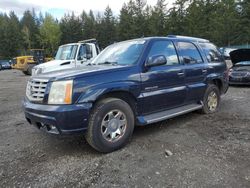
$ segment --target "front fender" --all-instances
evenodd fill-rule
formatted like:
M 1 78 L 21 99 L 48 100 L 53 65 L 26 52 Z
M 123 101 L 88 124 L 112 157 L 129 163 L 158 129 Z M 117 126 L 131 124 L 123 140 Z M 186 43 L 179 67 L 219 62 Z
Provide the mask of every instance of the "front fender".
M 81 93 L 80 97 L 78 98 L 77 103 L 91 103 L 95 101 L 100 97 L 106 94 L 114 92 L 127 92 L 131 94 L 137 99 L 140 94 L 140 85 L 137 83 L 128 81 L 126 82 L 115 82 L 104 84 L 97 85 L 87 89 L 85 92 Z

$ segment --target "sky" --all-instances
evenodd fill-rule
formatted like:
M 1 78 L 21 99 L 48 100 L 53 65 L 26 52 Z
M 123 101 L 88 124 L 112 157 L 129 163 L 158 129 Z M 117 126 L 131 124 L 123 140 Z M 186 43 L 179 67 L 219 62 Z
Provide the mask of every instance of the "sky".
M 9 11 L 13 11 L 20 17 L 21 17 L 24 11 L 28 9 L 30 10 L 34 9 L 37 13 L 41 11 L 43 14 L 47 12 L 51 14 L 55 17 L 59 19 L 66 13 L 70 12 L 74 12 L 77 15 L 81 14 L 81 13 L 84 9 L 87 13 L 90 9 L 96 12 L 103 12 L 106 7 L 109 6 L 112 10 L 115 15 L 118 15 L 121 8 L 124 2 L 128 2 L 130 0 L 0 0 L 0 12 L 8 13 Z M 152 5 L 152 6 L 156 4 L 157 0 L 147 0 L 147 4 Z M 171 5 L 174 0 L 168 0 L 166 1 L 169 7 Z

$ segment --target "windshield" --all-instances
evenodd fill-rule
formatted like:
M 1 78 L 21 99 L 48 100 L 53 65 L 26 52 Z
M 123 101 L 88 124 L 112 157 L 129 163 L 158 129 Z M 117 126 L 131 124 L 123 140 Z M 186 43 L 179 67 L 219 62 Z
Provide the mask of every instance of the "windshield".
M 250 61 L 243 61 L 241 62 L 235 64 L 237 65 L 245 65 L 250 66 Z
M 100 55 L 95 58 L 92 62 L 92 64 L 96 64 L 98 65 L 103 64 L 122 65 L 129 65 L 136 64 L 142 52 L 144 46 L 145 40 L 136 40 L 132 41 L 128 41 L 117 43 L 114 44 L 107 47 L 106 49 L 102 51 Z
M 64 46 L 60 46 L 58 50 L 56 55 L 55 60 L 71 60 L 75 59 L 77 49 L 78 45 L 66 45 Z
M 30 50 L 28 53 L 28 55 L 38 57 L 43 56 L 43 51 L 41 50 Z

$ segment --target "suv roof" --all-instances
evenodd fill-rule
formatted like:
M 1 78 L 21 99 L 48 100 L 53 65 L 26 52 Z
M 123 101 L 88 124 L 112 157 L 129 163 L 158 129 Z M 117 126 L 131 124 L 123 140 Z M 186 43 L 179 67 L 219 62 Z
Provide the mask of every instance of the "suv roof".
M 209 43 L 210 41 L 206 39 L 194 37 L 185 36 L 175 35 L 168 35 L 165 37 L 160 36 L 146 37 L 138 38 L 127 40 L 126 41 L 142 40 L 147 40 L 162 39 L 167 39 L 165 38 L 169 39 L 174 40 L 172 39 L 176 40 L 180 40 L 189 41 L 203 43 Z M 123 41 L 122 41 L 120 42 L 125 42 Z
M 209 40 L 201 38 L 193 37 L 186 36 L 174 35 L 169 35 L 166 37 L 171 38 L 182 39 L 191 41 L 200 42 L 209 42 Z

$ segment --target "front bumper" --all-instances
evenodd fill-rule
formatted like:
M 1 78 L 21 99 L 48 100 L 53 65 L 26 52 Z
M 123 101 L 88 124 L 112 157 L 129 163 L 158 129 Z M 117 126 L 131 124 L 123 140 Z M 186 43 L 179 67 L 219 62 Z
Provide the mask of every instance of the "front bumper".
M 40 129 L 44 130 L 47 132 L 54 134 L 68 134 L 84 132 L 87 129 L 89 113 L 92 106 L 92 103 L 77 104 L 69 105 L 50 105 L 36 104 L 29 102 L 29 100 L 25 98 L 23 101 L 23 105 L 25 116 L 28 122 L 33 125 Z

